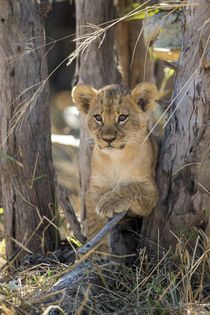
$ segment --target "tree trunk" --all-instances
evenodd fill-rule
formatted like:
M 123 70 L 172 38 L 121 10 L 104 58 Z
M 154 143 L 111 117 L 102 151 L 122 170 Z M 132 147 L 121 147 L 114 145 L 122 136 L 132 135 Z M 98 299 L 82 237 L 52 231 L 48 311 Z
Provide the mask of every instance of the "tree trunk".
M 143 36 L 142 27 L 142 20 L 132 20 L 130 21 L 124 21 L 116 25 L 116 48 L 123 76 L 123 84 L 128 87 L 132 89 L 138 84 L 143 81 L 155 81 L 154 74 L 154 60 L 151 59 L 148 48 L 145 47 Z M 135 0 L 120 0 L 117 8 L 118 12 L 118 16 L 120 16 L 120 11 L 123 9 L 136 2 Z
M 42 86 L 42 82 L 47 76 L 47 65 L 45 51 L 45 40 L 43 30 L 43 22 L 39 14 L 41 6 L 35 1 L 30 2 L 26 0 L 12 2 L 5 0 L 0 0 L 1 13 L 0 28 L 1 43 L 0 48 L 0 61 L 1 65 L 0 80 L 1 89 L 0 106 L 1 140 L 2 144 L 1 149 L 3 155 L 1 166 L 3 201 L 6 241 L 7 258 L 11 256 L 18 247 L 11 237 L 22 243 L 25 235 L 27 242 L 26 247 L 35 252 L 51 250 L 55 249 L 56 235 L 55 228 L 45 220 L 40 224 L 41 219 L 46 215 L 52 222 L 55 217 L 55 199 L 54 172 L 52 164 L 51 152 L 48 89 L 46 84 Z M 16 129 L 11 129 L 20 117 L 22 112 L 21 121 Z M 16 266 L 22 261 L 24 254 L 23 252 L 16 261 Z M 8 139 L 7 134 L 12 130 L 11 135 Z
M 99 47 L 101 39 L 95 40 L 85 52 L 81 53 L 77 60 L 76 79 L 76 84 L 88 84 L 97 89 L 107 84 L 120 83 L 120 75 L 117 68 L 117 61 L 114 49 L 114 28 L 108 31 L 102 45 Z M 77 37 L 93 31 L 93 28 L 87 26 L 88 24 L 97 25 L 110 21 L 115 17 L 115 8 L 112 0 L 87 0 L 76 0 Z M 90 136 L 85 126 L 83 117 L 81 117 L 80 139 L 79 162 L 80 175 L 81 193 L 81 220 L 84 221 L 85 217 L 85 193 L 88 186 L 90 174 L 90 162 L 93 142 L 90 140 Z
M 184 9 L 185 17 L 185 27 L 182 51 L 178 63 L 178 68 L 173 95 L 174 102 L 170 111 L 171 118 L 167 126 L 160 153 L 157 176 L 160 198 L 158 205 L 151 215 L 143 220 L 142 234 L 157 244 L 157 238 L 158 232 L 161 245 L 168 247 L 170 244 L 174 243 L 176 239 L 170 231 L 174 231 L 178 236 L 182 233 L 192 231 L 193 226 L 201 228 L 210 234 L 210 220 L 209 213 L 210 205 L 210 88 L 210 60 L 209 56 L 210 46 L 210 23 L 205 23 L 209 17 L 209 2 L 205 0 L 201 0 L 197 1 L 191 0 L 189 4 L 199 3 L 199 6 L 188 6 Z
M 84 83 L 89 84 L 96 88 L 100 88 L 106 84 L 120 83 L 121 76 L 118 70 L 118 64 L 117 57 L 119 57 L 119 61 L 123 77 L 123 83 L 131 88 L 135 87 L 139 83 L 144 80 L 144 64 L 146 67 L 145 80 L 154 81 L 154 62 L 150 59 L 148 54 L 146 54 L 146 49 L 142 37 L 138 38 L 142 25 L 140 21 L 130 21 L 121 23 L 117 25 L 116 29 L 109 30 L 101 47 L 99 49 L 100 40 L 93 42 L 88 51 L 81 54 L 77 61 L 76 79 L 76 83 L 80 84 Z M 88 24 L 99 25 L 105 22 L 110 21 L 115 17 L 115 8 L 112 1 L 92 1 L 78 0 L 76 4 L 77 32 L 77 37 L 94 30 L 87 27 Z M 85 218 L 85 192 L 88 186 L 90 174 L 90 162 L 93 144 L 89 134 L 85 126 L 83 118 L 81 117 L 80 137 L 81 141 L 79 155 L 79 163 L 81 187 L 81 216 L 82 222 Z M 126 0 L 122 2 L 120 1 L 117 7 L 118 15 L 121 9 L 134 2 L 133 0 Z M 135 51 L 132 62 L 132 55 L 135 47 Z M 114 45 L 116 43 L 116 53 Z

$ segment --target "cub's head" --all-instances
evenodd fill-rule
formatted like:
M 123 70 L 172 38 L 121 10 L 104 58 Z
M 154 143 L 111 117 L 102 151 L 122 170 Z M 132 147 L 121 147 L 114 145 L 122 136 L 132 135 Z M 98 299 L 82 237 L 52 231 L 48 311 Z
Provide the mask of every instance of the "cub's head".
M 72 93 L 73 99 L 80 112 L 86 116 L 86 121 L 89 132 L 93 137 L 101 150 L 106 152 L 114 149 L 121 150 L 128 144 L 138 144 L 143 142 L 148 132 L 148 126 L 151 115 L 157 105 L 155 101 L 157 92 L 156 85 L 146 82 L 138 85 L 131 91 L 126 87 L 119 85 L 114 85 L 106 86 L 102 89 L 96 90 L 90 86 L 86 85 L 79 85 L 74 88 Z

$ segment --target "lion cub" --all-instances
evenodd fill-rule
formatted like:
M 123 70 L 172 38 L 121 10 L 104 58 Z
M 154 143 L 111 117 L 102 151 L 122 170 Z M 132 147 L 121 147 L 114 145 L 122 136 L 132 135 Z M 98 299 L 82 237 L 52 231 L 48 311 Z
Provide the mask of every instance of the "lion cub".
M 96 90 L 90 86 L 86 85 L 79 85 L 74 88 L 72 93 L 73 99 L 79 110 L 86 118 L 87 127 L 95 143 L 92 156 L 91 165 L 91 172 L 89 188 L 86 193 L 86 232 L 87 240 L 90 240 L 107 223 L 108 219 L 113 217 L 117 213 L 128 210 L 128 216 L 145 216 L 149 214 L 155 206 L 158 200 L 158 193 L 154 178 L 158 151 L 157 145 L 151 137 L 147 137 L 152 115 L 158 105 L 155 101 L 157 92 L 155 84 L 146 82 L 138 85 L 131 91 L 126 87 L 119 85 L 112 85 Z M 108 237 L 100 250 L 105 251 L 109 251 Z

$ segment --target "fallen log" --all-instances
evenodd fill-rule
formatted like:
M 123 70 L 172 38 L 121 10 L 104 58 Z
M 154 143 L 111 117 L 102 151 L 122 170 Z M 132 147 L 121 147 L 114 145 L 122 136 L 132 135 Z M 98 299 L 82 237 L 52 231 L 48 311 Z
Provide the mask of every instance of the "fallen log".
M 74 265 L 70 267 L 70 271 L 64 274 L 45 294 L 40 296 L 33 307 L 33 311 L 28 310 L 28 314 L 44 314 L 57 315 L 59 311 L 60 311 L 66 314 L 72 314 L 82 308 L 84 303 L 90 295 L 94 295 L 98 290 L 98 286 L 102 287 L 106 285 L 106 281 L 114 280 L 114 271 L 118 265 L 116 262 L 104 262 L 103 258 L 100 262 L 89 261 L 86 259 L 93 250 L 105 235 L 111 231 L 119 222 L 126 215 L 127 211 L 118 214 L 111 219 L 98 234 L 78 251 L 80 255 L 83 255 Z M 41 306 L 42 312 L 39 310 Z M 38 300 L 39 304 L 36 304 Z

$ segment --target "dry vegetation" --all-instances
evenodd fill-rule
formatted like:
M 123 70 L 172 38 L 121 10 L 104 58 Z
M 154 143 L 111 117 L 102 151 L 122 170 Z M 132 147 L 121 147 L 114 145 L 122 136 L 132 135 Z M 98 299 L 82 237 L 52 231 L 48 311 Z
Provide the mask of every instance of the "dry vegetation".
M 0 295 L 1 305 L 1 314 L 187 314 L 208 314 L 210 310 L 210 249 L 209 242 L 203 232 L 195 230 L 188 239 L 184 234 L 178 239 L 176 249 L 165 251 L 158 247 L 158 257 L 148 255 L 146 248 L 142 249 L 139 253 L 135 264 L 129 268 L 120 262 L 109 263 L 96 261 L 88 257 L 83 257 L 71 264 L 43 262 L 31 267 L 24 267 L 18 272 L 5 273 L 1 275 Z M 74 278 L 68 279 L 75 271 Z M 192 249 L 191 243 L 196 244 Z
M 107 263 L 102 264 L 87 257 L 79 260 L 83 272 L 77 280 L 74 287 L 69 289 L 62 288 L 60 293 L 53 290 L 58 280 L 71 272 L 73 268 L 78 268 L 78 260 L 71 264 L 64 263 L 48 261 L 32 266 L 22 266 L 18 271 L 8 270 L 8 266 L 0 273 L 0 314 L 88 314 L 164 314 L 210 314 L 210 245 L 209 241 L 202 231 L 195 230 L 190 237 L 185 235 L 177 237 L 177 245 L 175 249 L 164 250 L 158 246 L 158 257 L 153 257 L 145 248 L 140 251 L 135 264 L 129 268 L 122 263 L 116 262 L 111 264 Z M 109 28 L 135 14 L 145 12 L 145 9 L 139 9 L 108 24 L 105 28 L 93 27 L 93 31 L 84 38 L 76 39 L 83 42 L 70 57 L 70 63 L 77 57 L 80 52 L 86 50 L 94 39 L 101 37 L 101 44 L 106 32 Z M 15 116 L 9 136 L 25 117 L 26 108 L 32 108 L 48 79 L 52 74 L 38 86 L 36 94 L 22 106 Z M 152 10 L 159 8 L 159 5 L 151 6 Z M 185 4 L 176 4 L 177 9 Z
M 76 59 L 81 53 L 85 53 L 88 49 L 93 41 L 99 41 L 99 48 L 102 44 L 106 36 L 106 32 L 111 28 L 124 21 L 135 18 L 135 16 L 142 16 L 147 17 L 151 13 L 165 8 L 170 10 L 167 16 L 173 12 L 182 8 L 187 5 L 181 1 L 171 2 L 167 1 L 153 5 L 149 5 L 150 0 L 148 0 L 138 7 L 133 9 L 126 13 L 122 16 L 112 21 L 109 21 L 101 25 L 86 25 L 83 27 L 87 29 L 87 34 L 76 38 L 75 40 L 78 44 L 76 49 L 70 55 L 63 59 L 47 77 L 43 81 L 36 84 L 37 89 L 35 93 L 29 98 L 28 97 L 24 98 L 28 91 L 30 91 L 35 86 L 30 86 L 19 95 L 16 99 L 17 102 L 22 96 L 23 100 L 17 107 L 16 111 L 12 118 L 11 123 L 11 127 L 8 132 L 4 140 L 5 141 L 19 128 L 20 128 L 23 122 L 28 116 L 35 105 L 37 100 L 41 94 L 45 86 L 48 82 L 50 77 L 54 74 L 59 67 L 67 62 L 67 65 L 70 66 Z M 29 50 L 14 57 L 10 57 L 4 62 L 12 63 L 14 59 L 23 58 L 25 55 L 30 53 L 34 49 L 29 49 Z M 58 40 L 54 40 L 48 43 L 46 47 L 47 51 L 51 49 L 50 47 L 56 44 L 60 40 L 70 38 L 75 35 L 71 34 L 62 38 Z M 168 107 L 163 115 L 167 113 L 173 102 L 173 100 Z M 140 29 L 140 34 L 142 33 L 144 26 L 143 24 L 141 31 Z M 147 49 L 149 49 L 149 45 L 153 38 L 149 41 Z M 43 44 L 40 46 L 35 49 L 43 48 Z M 197 5 L 196 3 L 194 4 L 186 4 L 189 5 Z M 204 21 L 204 25 L 209 21 Z M 144 70 L 146 72 L 146 66 Z M 137 41 L 140 39 L 138 37 Z M 133 53 L 135 54 L 135 50 Z

